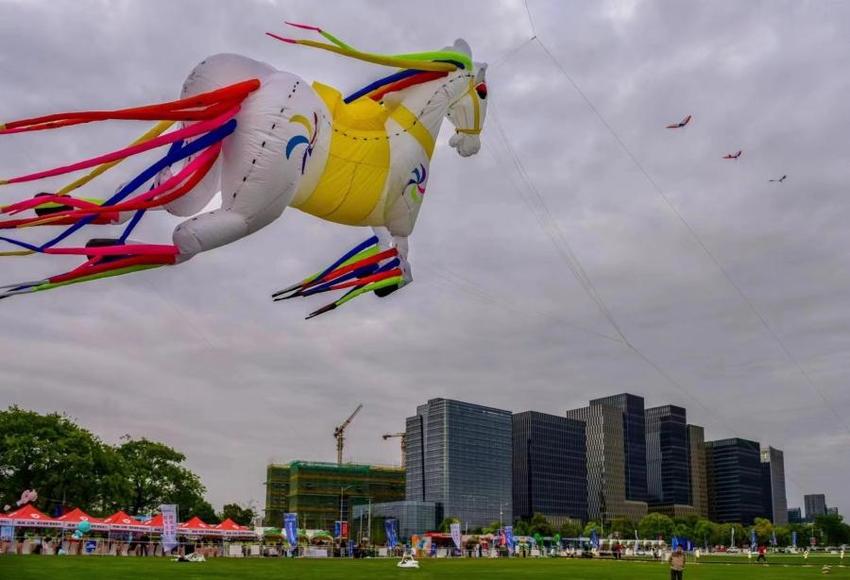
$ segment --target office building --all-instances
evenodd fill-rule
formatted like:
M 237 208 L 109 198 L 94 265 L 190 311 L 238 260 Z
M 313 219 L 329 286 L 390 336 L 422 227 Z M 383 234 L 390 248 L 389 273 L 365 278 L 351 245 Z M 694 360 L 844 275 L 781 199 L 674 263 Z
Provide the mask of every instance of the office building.
M 509 522 L 512 517 L 512 414 L 507 411 L 459 401 L 438 398 L 418 407 L 416 414 L 406 419 L 406 448 L 405 453 L 407 473 L 406 500 L 434 502 L 441 508 L 445 517 L 456 517 L 471 529 L 488 525 L 495 521 Z
M 590 401 L 590 406 L 603 405 L 619 409 L 622 413 L 626 479 L 626 500 L 646 502 L 648 498 L 647 489 L 647 468 L 644 399 L 635 395 L 624 393 Z
M 774 525 L 787 525 L 788 521 L 787 516 L 788 512 L 787 507 L 784 467 L 784 455 L 782 451 L 770 447 L 762 448 L 761 455 L 762 479 L 764 504 L 763 511 L 766 517 L 772 521 Z
M 646 436 L 647 480 L 648 500 L 650 507 L 669 505 L 690 505 L 691 500 L 690 495 L 691 487 L 690 478 L 688 429 L 685 409 L 674 405 L 646 408 L 645 414 Z
M 698 516 L 705 518 L 709 517 L 706 463 L 706 452 L 703 427 L 694 425 L 687 425 L 689 456 L 690 494 L 691 499 L 690 503 Z
M 403 469 L 396 467 L 299 461 L 283 465 L 268 465 L 265 520 L 267 525 L 281 528 L 284 512 L 298 512 L 299 528 L 332 530 L 336 520 L 351 521 L 352 507 L 360 504 L 377 503 L 403 500 L 405 493 L 405 474 Z
M 788 522 L 790 524 L 803 523 L 803 519 L 802 512 L 801 508 L 797 507 L 798 508 L 789 508 L 787 512 Z
M 755 518 L 763 516 L 762 479 L 760 447 L 757 442 L 736 438 L 706 442 L 706 459 L 710 516 L 713 521 L 723 523 L 727 522 L 740 523 L 746 526 L 752 524 Z
M 825 497 L 825 494 L 810 494 L 808 495 L 804 495 L 805 517 L 807 521 L 812 522 L 818 516 L 827 514 L 827 509 Z
M 585 521 L 587 517 L 587 475 L 585 425 L 582 421 L 531 411 L 513 414 L 513 519 L 522 518 L 530 519 L 536 512 L 545 515 L 550 522 L 557 526 L 569 520 Z
M 585 422 L 586 443 L 587 487 L 587 499 L 588 519 L 606 523 L 618 517 L 624 517 L 637 522 L 647 513 L 647 502 L 627 500 L 626 435 L 627 427 L 622 408 L 598 403 L 587 407 L 566 411 L 566 417 Z M 643 472 L 645 477 L 646 468 L 644 464 Z

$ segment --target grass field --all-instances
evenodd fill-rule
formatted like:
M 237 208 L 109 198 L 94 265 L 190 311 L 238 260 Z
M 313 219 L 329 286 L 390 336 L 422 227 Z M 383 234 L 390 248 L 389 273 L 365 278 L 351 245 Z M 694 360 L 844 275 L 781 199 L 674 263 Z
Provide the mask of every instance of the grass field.
M 396 560 L 354 560 L 216 559 L 201 563 L 176 563 L 163 559 L 87 557 L 0 556 L 0 579 L 5 580 L 83 580 L 200 579 L 255 580 L 390 580 L 414 577 L 423 580 L 449 579 L 454 580 L 522 580 L 528 579 L 613 580 L 668 579 L 670 574 L 664 564 L 653 562 L 557 559 L 539 560 L 522 559 L 502 560 L 423 560 L 419 570 L 404 570 L 396 568 Z M 741 557 L 723 557 L 697 563 L 689 562 L 684 576 L 688 580 L 786 579 L 823 578 L 850 579 L 850 567 L 833 567 L 828 576 L 822 575 L 821 567 L 825 564 L 838 565 L 838 558 L 812 557 L 806 563 L 800 557 L 772 557 L 769 566 L 757 565 Z

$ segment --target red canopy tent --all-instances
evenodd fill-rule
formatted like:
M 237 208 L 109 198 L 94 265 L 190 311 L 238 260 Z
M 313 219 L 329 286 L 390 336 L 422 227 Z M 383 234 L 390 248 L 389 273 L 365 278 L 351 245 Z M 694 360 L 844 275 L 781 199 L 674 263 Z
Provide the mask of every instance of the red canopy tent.
M 74 528 L 83 521 L 87 521 L 90 523 L 93 530 L 108 530 L 109 526 L 102 521 L 104 519 L 91 516 L 86 513 L 79 508 L 76 508 L 56 519 L 61 522 L 64 528 Z
M 182 533 L 188 535 L 220 535 L 220 533 L 216 530 L 214 526 L 204 523 L 199 517 L 195 516 L 188 521 L 178 525 L 178 533 Z
M 163 526 L 163 518 L 162 514 L 157 514 L 149 520 L 143 523 L 143 524 L 149 531 L 154 532 L 162 532 Z
M 104 518 L 102 523 L 108 525 L 110 531 L 125 531 L 140 532 L 149 531 L 149 528 L 144 525 L 124 512 L 120 510 L 119 511 L 106 518 Z
M 214 527 L 222 535 L 230 537 L 236 536 L 243 537 L 254 535 L 252 531 L 248 528 L 235 523 L 229 518 Z
M 27 504 L 8 515 L 8 520 L 4 520 L 4 524 L 9 525 L 27 527 L 54 527 L 52 528 L 62 527 L 62 523 L 48 516 L 30 504 Z

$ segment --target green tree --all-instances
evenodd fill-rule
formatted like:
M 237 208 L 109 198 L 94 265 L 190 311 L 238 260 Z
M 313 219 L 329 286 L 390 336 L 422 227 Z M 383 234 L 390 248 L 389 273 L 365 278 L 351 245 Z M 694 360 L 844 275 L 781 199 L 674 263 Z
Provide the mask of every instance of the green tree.
M 117 447 L 117 452 L 124 462 L 124 475 L 130 486 L 129 493 L 124 503 L 130 514 L 150 513 L 164 503 L 177 503 L 181 517 L 190 517 L 204 512 L 214 520 L 215 516 L 214 510 L 204 501 L 203 496 L 206 490 L 198 476 L 184 466 L 185 456 L 167 445 L 142 438 L 137 440 L 125 437 L 122 444 Z
M 591 537 L 592 532 L 595 530 L 598 536 L 602 537 L 602 526 L 598 522 L 591 520 L 585 526 L 582 532 L 582 536 L 587 537 Z
M 575 538 L 581 536 L 583 531 L 581 526 L 579 523 L 571 521 L 567 521 L 560 526 L 559 533 L 562 538 Z
M 554 535 L 555 531 L 552 525 L 543 514 L 535 513 L 531 519 L 529 525 L 529 530 L 532 535 L 538 534 L 544 537 L 550 537 Z
M 500 522 L 497 520 L 493 520 L 489 525 L 482 527 L 482 534 L 494 534 L 498 533 L 501 526 Z
M 774 529 L 776 536 L 777 544 L 781 546 L 786 546 L 790 545 L 791 541 L 791 530 L 789 526 L 775 526 Z
M 608 527 L 608 531 L 616 537 L 620 539 L 629 538 L 633 537 L 636 527 L 634 523 L 627 518 L 621 517 L 612 519 Z
M 215 524 L 220 523 L 220 519 L 212 506 L 207 501 L 200 497 L 193 496 L 191 499 L 185 500 L 181 503 L 179 499 L 174 502 L 181 506 L 181 518 L 187 520 L 197 516 L 206 523 L 211 524 Z
M 243 507 L 235 503 L 225 504 L 221 513 L 218 515 L 218 519 L 222 520 L 222 521 L 229 518 L 239 525 L 250 526 L 256 515 L 253 509 L 249 507 Z
M 43 415 L 13 406 L 0 413 L 0 503 L 13 505 L 24 489 L 36 489 L 39 496 L 36 506 L 49 512 L 53 506 L 66 505 L 83 506 L 97 514 L 110 510 L 127 490 L 126 481 L 120 475 L 120 459 L 113 450 L 88 431 L 80 427 L 67 417 L 56 413 Z
M 715 545 L 719 543 L 718 525 L 706 519 L 700 519 L 693 525 L 693 536 L 694 542 L 700 545 L 707 543 L 710 545 Z
M 763 518 L 755 518 L 753 526 L 755 529 L 757 540 L 760 545 L 765 545 L 770 543 L 774 530 L 774 526 L 770 520 Z
M 450 516 L 443 519 L 439 526 L 439 530 L 444 533 L 450 533 L 450 527 L 452 523 L 460 523 L 460 519 L 454 516 Z M 496 526 L 498 527 L 498 522 L 496 522 Z
M 659 513 L 651 513 L 640 520 L 638 527 L 641 537 L 647 539 L 654 539 L 661 537 L 666 540 L 671 539 L 674 529 L 674 522 L 670 517 Z
M 836 514 L 817 515 L 814 523 L 816 528 L 820 530 L 823 536 L 823 543 L 830 545 L 838 545 L 850 543 L 850 527 L 843 523 L 843 516 Z
M 530 530 L 528 522 L 522 519 L 518 519 L 514 524 L 514 534 L 517 536 L 526 536 L 530 535 Z

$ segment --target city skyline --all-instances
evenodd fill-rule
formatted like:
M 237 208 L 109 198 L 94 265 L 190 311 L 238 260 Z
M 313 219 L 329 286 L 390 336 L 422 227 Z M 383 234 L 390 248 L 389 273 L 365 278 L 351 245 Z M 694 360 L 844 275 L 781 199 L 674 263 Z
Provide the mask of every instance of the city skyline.
M 382 513 L 399 515 L 407 527 L 428 517 L 457 517 L 464 526 L 476 528 L 498 521 L 500 525 L 540 513 L 555 524 L 596 521 L 604 523 L 621 518 L 636 522 L 653 511 L 673 517 L 693 515 L 720 523 L 753 524 L 757 518 L 765 518 L 777 525 L 786 525 L 789 519 L 783 450 L 737 437 L 705 441 L 703 427 L 687 423 L 687 409 L 669 404 L 646 408 L 644 397 L 629 392 L 589 400 L 588 406 L 567 410 L 561 416 L 535 411 L 515 413 L 456 399 L 435 398 L 417 406 L 415 415 L 407 417 L 403 443 L 405 497 L 375 505 Z M 281 493 L 288 479 L 270 475 L 276 470 L 288 470 L 290 466 L 268 465 L 267 520 L 279 519 L 284 501 L 294 502 L 295 492 L 286 501 Z M 807 519 L 811 511 L 828 512 L 823 495 L 806 495 Z M 321 464 L 339 475 L 352 468 L 371 470 L 370 465 L 342 464 Z M 349 487 L 342 475 L 331 477 L 341 492 Z
M 590 400 L 589 407 L 570 410 L 566 409 L 559 415 L 537 410 L 513 411 L 509 409 L 496 409 L 473 402 L 454 399 L 431 399 L 444 401 L 488 409 L 499 412 L 510 413 L 512 417 L 531 415 L 538 415 L 543 417 L 578 418 L 584 422 L 581 412 L 594 406 L 600 407 L 605 406 L 612 408 L 606 401 L 616 400 L 623 401 L 630 399 L 639 399 L 644 402 L 643 397 L 634 393 L 613 393 Z M 759 470 L 758 479 L 761 485 L 770 479 L 772 459 L 774 467 L 777 461 L 780 465 L 779 469 L 782 475 L 782 492 L 786 491 L 788 484 L 785 474 L 784 453 L 765 442 L 751 441 L 757 446 L 753 448 L 755 456 L 759 457 Z M 647 479 L 647 497 L 650 501 L 629 500 L 626 493 L 626 479 L 622 483 L 622 500 L 627 502 L 632 506 L 626 509 L 636 514 L 658 511 L 665 512 L 663 506 L 666 502 L 669 506 L 680 502 L 667 502 L 653 500 L 651 494 L 651 485 L 650 481 L 652 474 L 651 463 L 652 459 L 649 454 L 649 444 L 645 444 L 647 456 L 645 467 Z M 708 482 L 705 475 L 698 476 L 699 471 L 694 471 L 689 468 L 686 475 L 690 504 L 695 509 L 694 513 L 707 517 L 717 516 L 708 512 L 708 507 L 700 508 L 701 503 L 707 506 L 708 498 Z M 685 433 L 688 458 L 688 465 L 695 461 L 694 454 L 700 451 L 704 453 L 709 448 L 711 443 L 739 440 L 742 438 L 731 437 L 710 439 L 704 435 L 704 427 L 691 424 L 687 420 Z M 765 498 L 757 503 L 764 512 L 759 512 L 759 518 L 769 512 L 775 517 L 779 514 L 775 522 L 779 524 L 787 523 L 788 515 L 788 510 L 798 504 L 786 496 L 784 504 L 780 503 L 775 507 L 771 499 Z M 662 404 L 654 407 L 645 406 L 643 410 L 647 412 L 680 414 L 683 421 L 687 410 L 682 407 L 669 404 Z M 825 494 L 802 494 L 799 504 L 804 505 L 809 497 L 819 497 Z M 621 451 L 623 456 L 620 462 L 625 470 L 626 464 L 625 445 Z M 390 461 L 384 465 L 401 466 L 401 461 Z M 588 496 L 588 515 L 594 500 Z M 425 501 L 419 498 L 414 499 L 407 497 L 408 501 Z M 357 461 L 351 461 L 351 463 L 367 464 L 369 462 Z M 418 405 L 417 409 L 427 408 L 427 404 Z M 644 432 L 650 428 L 648 420 Z M 706 462 L 705 455 L 699 461 Z M 621 436 L 626 430 L 620 429 Z M 638 507 L 637 504 L 644 504 L 644 507 Z M 771 489 L 768 485 L 762 489 Z M 599 418 L 605 417 L 604 412 Z M 408 425 L 411 418 L 408 418 Z

